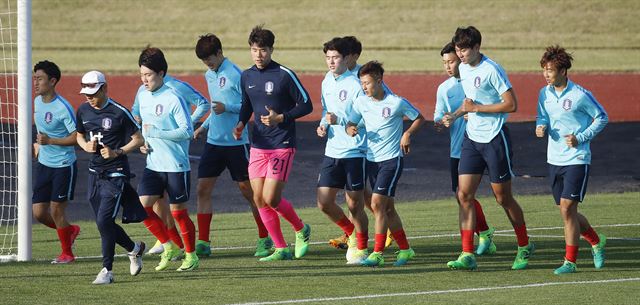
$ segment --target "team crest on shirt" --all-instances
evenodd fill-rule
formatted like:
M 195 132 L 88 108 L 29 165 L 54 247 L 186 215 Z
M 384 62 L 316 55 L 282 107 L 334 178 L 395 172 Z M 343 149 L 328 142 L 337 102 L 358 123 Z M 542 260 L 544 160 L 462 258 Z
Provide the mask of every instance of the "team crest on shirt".
M 273 93 L 274 87 L 274 83 L 270 81 L 267 81 L 265 84 L 265 90 L 266 94 L 271 95 Z
M 474 82 L 474 86 L 477 88 L 479 88 L 481 83 L 481 79 L 478 75 L 476 78 L 475 76 Z
M 569 99 L 565 99 L 562 104 L 562 106 L 565 111 L 569 111 L 570 110 L 572 105 L 572 101 Z
M 219 86 L 220 88 L 224 87 L 226 83 L 226 79 L 225 77 L 221 77 L 219 80 Z
M 53 121 L 53 116 L 52 112 L 46 112 L 44 118 L 45 123 L 49 124 L 50 123 Z
M 158 116 L 162 115 L 163 111 L 163 105 L 159 104 L 157 104 L 155 108 L 155 115 Z
M 391 113 L 391 108 L 387 107 L 384 107 L 382 110 L 382 116 L 383 118 L 387 118 L 390 117 Z
M 111 118 L 104 118 L 102 119 L 102 123 L 101 125 L 104 130 L 109 130 L 112 126 L 112 122 Z
M 343 89 L 339 92 L 339 96 L 338 96 L 340 101 L 345 101 L 347 98 L 347 91 Z

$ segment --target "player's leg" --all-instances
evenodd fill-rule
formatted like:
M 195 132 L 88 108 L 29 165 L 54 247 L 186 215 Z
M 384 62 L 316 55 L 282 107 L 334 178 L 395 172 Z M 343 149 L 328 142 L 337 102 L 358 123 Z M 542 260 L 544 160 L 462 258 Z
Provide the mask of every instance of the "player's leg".
M 195 250 L 195 238 L 196 234 L 195 226 L 188 214 L 188 202 L 190 198 L 190 171 L 183 172 L 167 173 L 167 188 L 168 200 L 170 203 L 171 213 L 175 221 L 179 225 L 185 248 L 185 255 L 181 265 L 176 271 L 189 271 L 197 269 L 199 265 L 199 260 Z
M 196 246 L 196 253 L 200 256 L 207 256 L 211 255 L 210 236 L 210 226 L 212 218 L 212 214 L 213 210 L 212 205 L 213 205 L 211 197 L 215 184 L 217 180 L 217 176 L 213 177 L 198 177 L 197 190 L 197 213 L 198 235 Z M 199 169 L 199 176 L 201 172 Z
M 364 209 L 365 202 L 364 195 L 366 184 L 366 157 L 359 158 L 354 158 L 344 159 L 343 162 L 346 175 L 345 194 L 347 204 L 354 228 L 354 232 L 348 234 L 349 238 L 348 242 L 347 259 L 347 264 L 360 264 L 368 255 L 368 219 Z
M 56 229 L 56 225 L 50 213 L 50 201 L 52 197 L 55 198 L 52 193 L 53 173 L 53 169 L 43 165 L 38 162 L 35 166 L 35 172 L 39 173 L 35 176 L 35 180 L 33 184 L 32 207 L 32 213 L 35 219 L 42 224 L 52 229 Z
M 73 200 L 75 187 L 75 183 L 77 179 L 77 168 L 75 162 L 73 165 L 66 167 L 53 169 L 52 189 L 50 206 L 51 208 L 51 216 L 56 226 L 57 234 L 61 243 L 62 253 L 54 262 L 59 263 L 64 263 L 73 261 L 74 255 L 72 251 L 72 247 L 76 239 L 80 232 L 80 227 L 76 225 L 71 225 L 66 218 L 66 209 L 70 200 Z
M 339 190 L 344 189 L 347 184 L 347 159 L 337 159 L 324 156 L 319 173 L 317 187 L 317 206 L 329 219 L 342 229 L 344 235 L 348 237 L 353 234 L 355 227 L 351 220 L 346 216 L 341 207 L 336 204 L 336 197 Z M 359 187 L 362 187 L 362 181 L 360 181 Z
M 165 225 L 168 234 L 170 239 L 178 248 L 182 249 L 184 248 L 184 244 L 178 231 L 173 218 L 170 211 L 170 207 L 168 202 L 166 198 L 168 197 L 166 191 L 163 196 L 157 200 L 153 207 L 155 212 L 162 220 Z
M 374 245 L 373 252 L 369 255 L 367 259 L 362 262 L 362 265 L 367 266 L 382 266 L 384 263 L 383 252 L 385 244 L 388 228 L 387 210 L 388 200 L 387 192 L 388 192 L 389 185 L 382 180 L 380 174 L 382 170 L 382 162 L 373 162 L 367 160 L 366 167 L 366 171 L 372 188 L 371 207 L 373 213 L 375 226 Z

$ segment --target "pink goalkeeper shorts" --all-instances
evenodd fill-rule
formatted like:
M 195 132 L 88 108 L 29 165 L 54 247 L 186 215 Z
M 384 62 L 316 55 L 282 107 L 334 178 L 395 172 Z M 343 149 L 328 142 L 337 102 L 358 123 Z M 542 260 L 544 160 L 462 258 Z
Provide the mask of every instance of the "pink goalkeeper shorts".
M 280 181 L 286 182 L 290 173 L 295 152 L 295 148 L 267 149 L 259 149 L 251 147 L 250 152 L 250 158 L 248 167 L 249 179 L 260 178 L 268 178 Z

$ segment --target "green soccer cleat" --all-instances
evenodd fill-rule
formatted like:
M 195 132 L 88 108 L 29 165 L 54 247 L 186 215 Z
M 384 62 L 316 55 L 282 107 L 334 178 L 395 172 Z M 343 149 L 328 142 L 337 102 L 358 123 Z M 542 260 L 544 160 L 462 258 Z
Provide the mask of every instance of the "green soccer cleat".
M 384 258 L 382 252 L 372 252 L 361 264 L 362 266 L 377 267 L 382 267 L 384 264 Z
M 477 269 L 477 265 L 475 257 L 473 253 L 467 252 L 462 252 L 457 259 L 458 260 L 450 261 L 446 264 L 448 268 L 454 270 L 475 270 Z
M 290 250 L 288 249 L 290 248 L 276 248 L 274 252 L 270 255 L 259 259 L 260 262 L 266 262 L 284 260 L 290 260 L 292 259 L 292 255 Z
M 607 237 L 603 234 L 598 234 L 600 241 L 597 245 L 593 246 L 592 247 L 592 253 L 593 257 L 594 265 L 596 269 L 600 269 L 604 267 L 605 259 L 605 249 L 606 241 Z
M 485 254 L 496 254 L 496 246 L 493 241 L 493 236 L 496 228 L 490 228 L 486 230 L 479 233 L 479 241 L 478 246 L 475 252 L 476 255 L 481 256 Z
M 182 262 L 181 266 L 177 269 L 175 270 L 180 271 L 191 271 L 196 270 L 199 266 L 199 259 L 197 254 L 193 252 L 189 253 L 185 253 L 185 257 Z
M 181 255 L 182 253 L 181 249 L 174 245 L 170 242 L 163 244 L 164 251 L 161 255 L 161 259 L 159 263 L 155 268 L 156 271 L 160 271 L 164 270 L 168 267 L 170 262 Z
M 356 250 L 351 257 L 347 261 L 347 265 L 360 265 L 366 260 L 369 255 L 368 250 L 366 249 L 362 249 L 360 250 Z
M 268 236 L 264 238 L 259 238 L 257 241 L 256 250 L 254 254 L 254 257 L 265 257 L 269 255 L 270 254 L 273 247 L 273 243 L 272 239 Z
M 406 264 L 411 259 L 415 256 L 415 251 L 411 248 L 404 250 L 399 250 L 397 256 L 396 263 L 395 261 L 394 266 L 402 266 Z
M 207 257 L 211 255 L 211 249 L 210 242 L 201 240 L 197 240 L 196 243 L 196 255 L 199 256 L 205 256 Z
M 571 273 L 575 273 L 577 269 L 577 265 L 574 263 L 567 260 L 565 260 L 562 266 L 554 270 L 554 274 L 558 275 Z
M 306 224 L 305 224 L 303 228 L 300 230 L 296 232 L 295 253 L 295 258 L 301 258 L 307 253 L 309 245 L 311 230 L 310 225 Z
M 528 264 L 529 260 L 529 259 L 533 254 L 535 250 L 535 246 L 533 243 L 529 242 L 530 243 L 526 246 L 522 247 L 518 247 L 518 249 L 516 257 L 512 266 L 513 271 L 514 270 L 521 270 L 526 268 Z

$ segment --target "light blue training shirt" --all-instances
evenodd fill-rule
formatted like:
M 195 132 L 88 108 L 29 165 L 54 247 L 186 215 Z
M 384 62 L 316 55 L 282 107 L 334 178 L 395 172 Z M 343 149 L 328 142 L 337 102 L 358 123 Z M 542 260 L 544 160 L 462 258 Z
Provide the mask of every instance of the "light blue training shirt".
M 441 122 L 445 113 L 453 113 L 460 107 L 465 97 L 464 91 L 460 80 L 452 76 L 438 86 L 434 116 L 434 122 Z M 450 136 L 450 158 L 460 158 L 462 143 L 467 122 L 464 118 L 459 117 L 449 126 Z
M 45 134 L 51 138 L 64 138 L 76 131 L 76 124 L 74 110 L 67 100 L 57 94 L 51 102 L 46 103 L 42 100 L 42 96 L 37 96 L 34 100 L 34 118 L 37 131 Z M 76 161 L 74 146 L 48 145 L 39 145 L 38 162 L 48 167 L 55 168 L 60 168 L 70 166 Z

